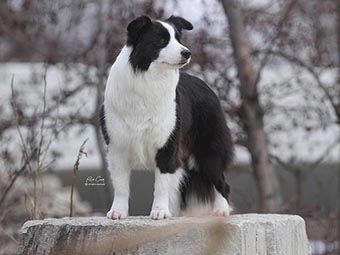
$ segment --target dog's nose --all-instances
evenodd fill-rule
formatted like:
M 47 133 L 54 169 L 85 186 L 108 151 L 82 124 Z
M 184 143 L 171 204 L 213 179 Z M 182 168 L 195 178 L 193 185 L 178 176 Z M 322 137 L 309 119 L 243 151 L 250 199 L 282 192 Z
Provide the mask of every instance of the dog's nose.
M 184 50 L 180 52 L 182 53 L 181 54 L 183 58 L 188 59 L 190 58 L 191 54 L 192 53 L 188 50 Z

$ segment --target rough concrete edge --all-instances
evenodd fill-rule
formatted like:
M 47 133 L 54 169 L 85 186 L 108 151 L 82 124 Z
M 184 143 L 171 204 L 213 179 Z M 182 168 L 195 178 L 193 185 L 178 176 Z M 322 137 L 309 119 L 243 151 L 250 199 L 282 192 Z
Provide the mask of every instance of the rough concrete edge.
M 168 219 L 157 221 L 152 220 L 147 216 L 131 216 L 125 219 L 115 221 L 108 219 L 105 217 L 96 216 L 92 217 L 78 217 L 48 218 L 41 220 L 29 220 L 24 223 L 21 229 L 21 234 L 25 234 L 29 228 L 40 225 L 49 225 L 60 226 L 64 225 L 83 226 L 103 226 L 122 225 L 126 224 L 130 225 L 136 223 L 135 226 L 159 226 L 170 225 L 180 223 L 185 223 L 210 222 L 223 219 L 222 223 L 233 225 L 248 224 L 269 223 L 273 223 L 274 219 L 276 223 L 280 222 L 284 222 L 288 220 L 293 220 L 297 222 L 303 222 L 305 229 L 305 221 L 300 215 L 278 214 L 262 214 L 250 213 L 248 214 L 240 214 L 232 215 L 226 218 L 208 216 L 210 217 L 172 217 Z
M 303 234 L 307 243 L 304 245 L 307 245 L 309 250 L 309 254 L 311 254 L 311 248 L 308 241 L 305 226 L 305 222 L 303 218 L 297 215 L 275 214 L 237 214 L 229 217 L 225 219 L 221 217 L 175 217 L 164 220 L 158 221 L 151 220 L 149 217 L 129 217 L 125 219 L 117 221 L 113 221 L 105 218 L 106 217 L 89 217 L 73 218 L 67 217 L 58 219 L 52 218 L 41 220 L 28 221 L 23 224 L 20 245 L 23 245 L 27 238 L 27 233 L 31 227 L 36 227 L 43 228 L 49 226 L 58 228 L 67 225 L 71 225 L 72 227 L 81 226 L 92 226 L 99 227 L 97 226 L 109 227 L 116 226 L 120 228 L 124 227 L 129 228 L 128 226 L 133 227 L 142 228 L 146 227 L 155 229 L 175 226 L 179 224 L 184 232 L 191 231 L 182 226 L 201 223 L 201 226 L 208 225 L 211 223 L 218 223 L 229 228 L 235 227 L 238 228 L 243 225 L 270 224 L 279 225 L 288 221 L 293 221 L 298 225 L 302 224 L 303 228 Z

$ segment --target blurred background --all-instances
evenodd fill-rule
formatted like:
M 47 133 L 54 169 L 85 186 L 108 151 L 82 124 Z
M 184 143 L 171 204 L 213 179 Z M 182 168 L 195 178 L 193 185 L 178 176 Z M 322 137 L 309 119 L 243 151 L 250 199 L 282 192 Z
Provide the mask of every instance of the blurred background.
M 105 161 L 105 147 L 100 133 L 98 110 L 101 106 L 108 71 L 126 40 L 126 25 L 138 15 L 148 15 L 155 19 L 164 19 L 173 14 L 181 16 L 192 22 L 194 30 L 184 33 L 182 43 L 192 50 L 192 62 L 185 70 L 204 79 L 219 96 L 236 145 L 234 165 L 228 170 L 227 178 L 232 190 L 232 201 L 237 213 L 257 212 L 299 214 L 306 220 L 308 236 L 311 242 L 313 254 L 340 254 L 340 13 L 340 0 L 334 0 L 180 0 L 132 0 L 128 1 L 108 0 L 99 1 L 89 0 L 0 0 L 0 254 L 15 254 L 21 227 L 26 220 L 52 217 L 104 215 L 110 206 L 113 192 Z M 131 187 L 130 215 L 147 215 L 151 207 L 153 172 L 134 171 Z

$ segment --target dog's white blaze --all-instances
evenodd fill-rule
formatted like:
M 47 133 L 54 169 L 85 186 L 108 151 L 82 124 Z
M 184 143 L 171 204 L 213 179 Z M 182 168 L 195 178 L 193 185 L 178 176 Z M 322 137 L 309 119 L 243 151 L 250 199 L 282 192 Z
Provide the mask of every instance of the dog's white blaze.
M 179 43 L 175 37 L 175 31 L 173 27 L 167 23 L 159 21 L 168 31 L 170 35 L 170 39 L 168 45 L 160 51 L 159 56 L 155 61 L 156 64 L 164 64 L 177 65 L 177 69 L 179 64 L 182 60 L 182 57 L 181 52 L 184 50 L 189 50 L 185 46 Z M 188 62 L 190 61 L 189 59 Z

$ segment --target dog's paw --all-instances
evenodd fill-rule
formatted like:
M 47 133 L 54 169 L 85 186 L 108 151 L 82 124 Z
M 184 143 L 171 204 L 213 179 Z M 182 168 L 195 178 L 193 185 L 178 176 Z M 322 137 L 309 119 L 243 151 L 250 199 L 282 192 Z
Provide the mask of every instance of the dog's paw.
M 233 208 L 227 203 L 222 203 L 224 204 L 219 204 L 219 205 L 214 207 L 213 210 L 213 211 L 212 215 L 215 216 L 223 216 L 225 217 L 230 215 L 233 210 Z
M 127 213 L 116 211 L 118 210 L 111 209 L 111 210 L 107 212 L 106 217 L 107 215 L 107 218 L 115 220 L 118 219 L 122 219 L 127 217 Z
M 153 220 L 158 220 L 167 218 L 172 216 L 170 212 L 168 210 L 164 210 L 156 209 L 151 211 L 150 216 Z
M 217 216 L 223 216 L 225 217 L 230 215 L 233 210 L 232 206 L 230 206 L 228 202 L 221 194 L 216 192 L 217 194 L 215 198 L 214 204 L 212 210 L 212 215 Z
M 213 212 L 213 216 L 225 217 L 229 216 L 231 211 L 229 210 L 224 210 L 226 209 L 222 210 L 220 209 L 215 209 Z

